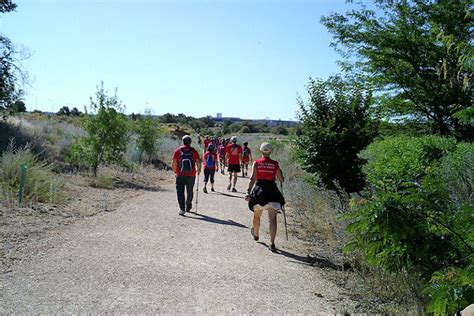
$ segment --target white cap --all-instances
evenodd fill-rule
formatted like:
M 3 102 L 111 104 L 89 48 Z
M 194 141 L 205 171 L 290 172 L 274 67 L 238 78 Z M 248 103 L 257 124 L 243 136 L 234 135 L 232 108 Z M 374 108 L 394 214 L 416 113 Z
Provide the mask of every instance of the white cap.
M 230 140 L 232 141 L 230 142 L 236 143 L 237 141 L 237 140 L 236 136 L 232 136 Z
M 184 135 L 182 138 L 183 143 L 188 144 L 190 144 L 192 139 L 190 135 Z
M 272 151 L 272 145 L 269 143 L 265 142 L 263 143 L 262 143 L 260 147 L 260 151 L 265 154 L 270 154 Z

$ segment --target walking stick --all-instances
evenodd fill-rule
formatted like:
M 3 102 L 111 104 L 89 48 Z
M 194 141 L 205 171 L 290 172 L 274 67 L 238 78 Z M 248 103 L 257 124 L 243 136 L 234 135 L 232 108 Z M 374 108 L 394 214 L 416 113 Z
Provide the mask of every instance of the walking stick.
M 287 224 L 286 215 L 286 211 L 284 207 L 284 205 L 282 205 L 282 210 L 284 218 L 285 230 L 286 235 L 286 239 L 288 242 L 288 237 Z M 280 181 L 280 187 L 283 194 L 282 184 Z
M 199 179 L 200 173 L 198 173 L 197 180 L 196 198 L 196 208 L 195 213 L 198 214 L 198 204 L 199 188 L 199 181 L 200 183 Z

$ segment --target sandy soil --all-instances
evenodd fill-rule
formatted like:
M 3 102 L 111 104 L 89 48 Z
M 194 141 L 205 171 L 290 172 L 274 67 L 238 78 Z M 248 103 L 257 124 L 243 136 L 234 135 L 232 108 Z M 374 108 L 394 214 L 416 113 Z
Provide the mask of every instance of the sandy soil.
M 205 194 L 199 191 L 198 214 L 187 213 L 185 217 L 179 216 L 174 187 L 168 180 L 159 190 L 142 191 L 139 196 L 131 197 L 114 212 L 103 212 L 48 230 L 48 234 L 24 246 L 2 277 L 0 303 L 0 313 L 178 313 L 189 314 L 228 313 L 237 314 L 248 313 L 331 314 L 352 311 L 356 303 L 339 287 L 325 276 L 325 270 L 333 267 L 318 266 L 313 259 L 306 256 L 305 247 L 300 240 L 290 237 L 290 241 L 284 240 L 283 217 L 279 216 L 279 229 L 277 237 L 278 254 L 269 251 L 268 220 L 264 217 L 259 243 L 252 240 L 250 230 L 252 213 L 247 208 L 242 193 L 230 193 L 226 190 L 227 176 L 218 175 L 216 181 L 216 193 Z M 249 180 L 240 178 L 237 187 L 240 192 L 246 188 Z

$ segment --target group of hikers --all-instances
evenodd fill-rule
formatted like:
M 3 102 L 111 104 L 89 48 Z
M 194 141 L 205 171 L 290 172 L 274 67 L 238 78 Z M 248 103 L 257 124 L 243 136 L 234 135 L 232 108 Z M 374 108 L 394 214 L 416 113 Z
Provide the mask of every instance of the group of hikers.
M 204 173 L 204 183 L 203 192 L 208 193 L 206 184 L 210 181 L 211 191 L 215 192 L 214 186 L 215 174 L 220 170 L 223 175 L 226 167 L 229 174 L 229 183 L 226 190 L 237 192 L 236 185 L 239 172 L 244 177 L 248 176 L 248 165 L 253 161 L 252 170 L 248 187 L 245 197 L 250 210 L 254 212 L 251 233 L 255 242 L 259 240 L 260 219 L 264 210 L 268 210 L 270 229 L 271 251 L 276 252 L 275 239 L 277 228 L 277 213 L 283 206 L 285 202 L 283 195 L 276 185 L 276 179 L 282 184 L 284 180 L 282 172 L 277 161 L 270 158 L 272 147 L 270 143 L 265 142 L 261 144 L 260 149 L 262 157 L 254 161 L 248 143 L 244 141 L 243 146 L 238 144 L 236 136 L 222 139 L 206 137 L 204 141 L 204 152 L 201 158 L 197 150 L 191 146 L 192 139 L 190 135 L 185 135 L 182 139 L 183 144 L 176 149 L 173 155 L 172 168 L 176 176 L 176 188 L 179 207 L 179 215 L 183 216 L 192 209 L 192 205 L 196 175 L 201 173 L 202 168 Z

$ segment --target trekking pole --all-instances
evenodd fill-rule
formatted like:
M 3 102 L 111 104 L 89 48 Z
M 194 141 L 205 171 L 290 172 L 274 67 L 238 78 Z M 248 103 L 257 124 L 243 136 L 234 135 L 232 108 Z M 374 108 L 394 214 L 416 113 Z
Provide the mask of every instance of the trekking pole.
M 196 208 L 195 213 L 198 214 L 198 204 L 199 188 L 199 179 L 200 173 L 198 173 L 197 180 L 196 198 Z
M 284 218 L 285 230 L 286 235 L 286 239 L 288 242 L 288 237 L 287 224 L 286 215 L 286 211 L 284 207 L 284 205 L 282 205 L 282 210 Z M 280 181 L 280 187 L 283 195 L 283 193 L 282 184 Z

